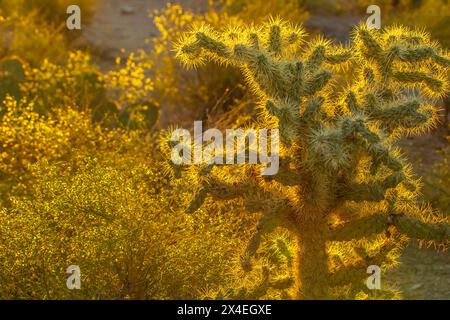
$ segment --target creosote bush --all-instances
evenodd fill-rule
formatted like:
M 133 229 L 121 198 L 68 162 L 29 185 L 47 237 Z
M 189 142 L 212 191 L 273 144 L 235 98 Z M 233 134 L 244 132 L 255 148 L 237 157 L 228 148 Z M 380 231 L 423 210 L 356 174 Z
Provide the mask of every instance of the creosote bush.
M 234 287 L 226 291 L 229 298 L 265 297 L 272 289 L 281 291 L 283 297 L 306 299 L 331 298 L 359 298 L 376 297 L 366 288 L 367 266 L 378 265 L 383 271 L 396 265 L 403 246 L 412 238 L 447 249 L 449 232 L 448 218 L 433 213 L 430 207 L 417 202 L 421 182 L 412 173 L 411 167 L 394 143 L 401 136 L 422 133 L 436 123 L 436 113 L 433 103 L 448 91 L 449 54 L 423 32 L 400 27 L 372 31 L 363 25 L 356 28 L 349 47 L 338 46 L 322 38 L 306 41 L 305 30 L 274 18 L 261 26 L 230 28 L 228 32 L 218 32 L 205 24 L 184 35 L 177 44 L 177 56 L 187 67 L 199 68 L 210 62 L 239 69 L 244 75 L 248 85 L 260 101 L 258 121 L 253 125 L 262 128 L 279 128 L 281 133 L 280 172 L 273 176 L 261 176 L 255 165 L 242 165 L 233 169 L 215 164 L 189 168 L 174 167 L 176 173 L 191 181 L 196 191 L 186 210 L 193 215 L 210 198 L 220 201 L 239 199 L 247 213 L 256 213 L 261 219 L 241 256 L 241 266 L 252 277 L 255 269 L 262 270 L 261 285 L 256 288 Z M 280 227 L 286 229 L 294 239 L 292 270 L 283 275 L 270 273 L 270 269 L 260 267 L 266 259 L 260 248 L 261 239 Z M 350 71 L 354 76 L 350 83 L 343 85 L 338 81 L 342 73 Z M 387 297 L 394 294 L 385 289 Z

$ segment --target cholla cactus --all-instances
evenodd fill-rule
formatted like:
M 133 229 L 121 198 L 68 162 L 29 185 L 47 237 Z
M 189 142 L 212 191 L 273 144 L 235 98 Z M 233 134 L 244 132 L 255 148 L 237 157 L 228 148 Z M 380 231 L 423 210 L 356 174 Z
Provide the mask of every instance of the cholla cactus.
M 410 167 L 394 144 L 400 135 L 421 133 L 436 122 L 436 114 L 432 104 L 434 99 L 442 97 L 448 89 L 447 76 L 450 57 L 424 33 L 397 27 L 384 30 L 369 30 L 364 25 L 355 29 L 351 46 L 337 46 L 321 38 L 306 43 L 304 30 L 278 20 L 272 20 L 258 28 L 232 28 L 224 32 L 217 32 L 206 26 L 188 33 L 177 46 L 178 57 L 187 67 L 198 67 L 211 61 L 240 68 L 250 86 L 261 101 L 258 125 L 263 128 L 279 127 L 281 135 L 280 168 L 278 175 L 270 177 L 260 176 L 254 165 L 244 165 L 239 177 L 230 177 L 231 170 L 222 166 L 200 166 L 195 180 L 199 186 L 187 211 L 193 212 L 200 208 L 208 196 L 221 200 L 240 198 L 248 211 L 261 213 L 261 219 L 242 257 L 242 266 L 249 271 L 263 235 L 279 227 L 287 228 L 296 238 L 296 249 L 292 272 L 286 281 L 277 281 L 265 272 L 263 284 L 257 286 L 258 294 L 251 297 L 263 296 L 270 286 L 287 290 L 292 298 L 312 299 L 333 297 L 344 289 L 354 296 L 366 290 L 367 266 L 378 265 L 383 270 L 396 264 L 401 247 L 411 238 L 447 247 L 449 230 L 448 221 L 425 206 L 416 203 L 421 181 L 414 178 Z M 346 86 L 338 85 L 348 81 Z

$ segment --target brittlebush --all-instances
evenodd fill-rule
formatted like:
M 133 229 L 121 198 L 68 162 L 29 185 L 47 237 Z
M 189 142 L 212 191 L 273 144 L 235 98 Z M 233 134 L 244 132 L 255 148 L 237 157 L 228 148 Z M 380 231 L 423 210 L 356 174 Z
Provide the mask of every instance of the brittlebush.
M 14 96 L 16 100 L 23 97 L 33 102 L 34 110 L 45 115 L 53 112 L 58 109 L 70 107 L 77 110 L 90 112 L 94 120 L 111 127 L 124 127 L 130 129 L 151 129 L 155 124 L 159 115 L 159 104 L 153 99 L 154 81 L 146 75 L 153 64 L 146 58 L 145 52 L 132 53 L 123 61 L 118 58 L 114 69 L 102 74 L 92 62 L 90 54 L 80 51 L 68 52 L 67 61 L 63 64 L 55 64 L 45 59 L 39 67 L 33 67 L 18 57 L 6 57 L 0 61 L 0 99 L 4 99 L 8 95 Z

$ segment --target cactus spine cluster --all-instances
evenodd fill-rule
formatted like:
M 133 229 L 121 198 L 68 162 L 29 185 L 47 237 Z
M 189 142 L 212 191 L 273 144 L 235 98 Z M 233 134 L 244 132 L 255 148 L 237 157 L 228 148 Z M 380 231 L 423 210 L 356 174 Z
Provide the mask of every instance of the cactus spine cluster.
M 248 84 L 261 102 L 257 125 L 263 128 L 279 127 L 281 140 L 279 173 L 272 177 L 260 176 L 254 165 L 245 165 L 240 175 L 231 182 L 222 166 L 200 166 L 196 180 L 198 187 L 187 211 L 195 212 L 209 196 L 222 201 L 240 198 L 248 211 L 261 213 L 261 219 L 242 257 L 242 266 L 249 271 L 263 235 L 279 227 L 287 228 L 296 238 L 295 264 L 286 281 L 276 281 L 266 274 L 264 289 L 271 286 L 287 291 L 290 298 L 309 299 L 329 298 L 341 289 L 357 293 L 365 290 L 366 269 L 370 265 L 379 265 L 384 269 L 395 264 L 401 248 L 410 238 L 447 247 L 449 231 L 448 219 L 436 214 L 428 207 L 417 203 L 417 196 L 420 190 L 420 180 L 413 176 L 411 168 L 394 144 L 399 136 L 420 133 L 436 123 L 436 113 L 432 102 L 444 96 L 448 88 L 449 56 L 423 32 L 396 27 L 383 30 L 370 30 L 364 25 L 355 28 L 350 46 L 340 46 L 322 38 L 307 41 L 305 30 L 274 18 L 260 27 L 234 28 L 219 32 L 205 25 L 186 34 L 177 45 L 177 56 L 187 67 L 199 67 L 209 62 L 235 66 L 242 71 Z

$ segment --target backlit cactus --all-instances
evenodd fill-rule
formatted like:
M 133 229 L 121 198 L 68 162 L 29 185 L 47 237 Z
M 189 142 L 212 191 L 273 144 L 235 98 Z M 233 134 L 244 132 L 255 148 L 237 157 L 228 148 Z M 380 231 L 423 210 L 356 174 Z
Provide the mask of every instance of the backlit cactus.
M 277 20 L 271 20 L 260 27 L 232 28 L 221 33 L 204 26 L 187 34 L 177 45 L 177 56 L 187 67 L 199 67 L 210 61 L 242 69 L 248 84 L 261 101 L 258 120 L 254 127 L 281 129 L 280 172 L 274 176 L 260 176 L 254 165 L 245 165 L 232 169 L 221 166 L 200 166 L 197 176 L 191 172 L 186 175 L 198 187 L 188 211 L 193 212 L 202 206 L 209 195 L 219 200 L 241 199 L 247 211 L 261 214 L 261 220 L 242 258 L 242 266 L 250 271 L 253 257 L 258 250 L 262 235 L 281 227 L 288 229 L 296 238 L 296 249 L 292 272 L 283 280 L 275 280 L 266 272 L 258 294 L 249 297 L 262 297 L 270 286 L 285 291 L 288 297 L 310 299 L 335 297 L 345 290 L 355 296 L 368 291 L 365 282 L 368 265 L 378 265 L 384 270 L 396 264 L 402 246 L 411 238 L 448 247 L 449 220 L 434 213 L 429 207 L 416 204 L 421 182 L 413 176 L 411 168 L 395 146 L 396 139 L 403 135 L 417 134 L 434 125 L 437 118 L 433 103 L 435 99 L 443 97 L 448 90 L 449 55 L 424 33 L 399 27 L 382 30 L 369 30 L 363 25 L 355 29 L 350 46 L 344 47 L 320 38 L 308 42 L 303 29 Z M 246 295 L 233 295 L 242 298 Z

